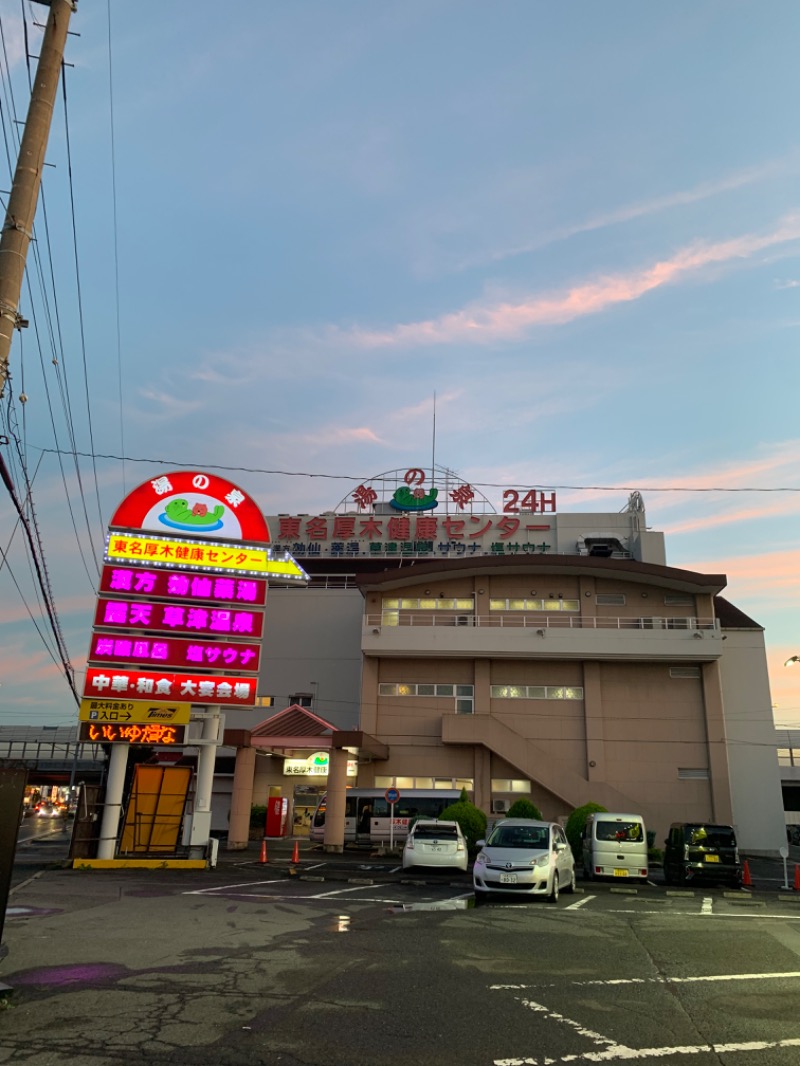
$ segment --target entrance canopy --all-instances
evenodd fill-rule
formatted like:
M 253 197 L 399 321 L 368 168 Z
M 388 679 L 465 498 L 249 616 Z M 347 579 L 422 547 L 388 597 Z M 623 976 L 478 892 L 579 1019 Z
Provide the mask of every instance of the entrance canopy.
M 360 761 L 387 760 L 389 755 L 389 748 L 376 738 L 360 730 L 339 730 L 336 726 L 315 714 L 307 708 L 294 704 L 267 719 L 250 731 L 237 731 L 237 746 L 250 746 L 260 750 L 291 756 L 295 751 L 345 749 Z

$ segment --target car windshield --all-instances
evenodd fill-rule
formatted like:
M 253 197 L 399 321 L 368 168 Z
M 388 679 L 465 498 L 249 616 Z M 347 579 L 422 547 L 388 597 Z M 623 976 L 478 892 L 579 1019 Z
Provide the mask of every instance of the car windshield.
M 492 847 L 509 848 L 534 849 L 544 850 L 548 849 L 549 831 L 548 827 L 507 826 L 499 826 L 494 830 L 486 844 Z
M 417 825 L 413 831 L 413 836 L 417 839 L 457 839 L 457 830 L 455 826 Z

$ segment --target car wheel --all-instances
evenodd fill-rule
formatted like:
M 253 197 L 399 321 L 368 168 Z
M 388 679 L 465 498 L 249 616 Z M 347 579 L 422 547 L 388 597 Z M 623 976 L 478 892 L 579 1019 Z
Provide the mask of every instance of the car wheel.
M 571 875 L 569 884 L 564 887 L 563 891 L 566 893 L 574 893 L 576 889 L 576 876 L 574 868 L 573 869 Z
M 557 871 L 554 870 L 552 887 L 547 900 L 552 903 L 557 903 L 559 898 L 559 875 Z

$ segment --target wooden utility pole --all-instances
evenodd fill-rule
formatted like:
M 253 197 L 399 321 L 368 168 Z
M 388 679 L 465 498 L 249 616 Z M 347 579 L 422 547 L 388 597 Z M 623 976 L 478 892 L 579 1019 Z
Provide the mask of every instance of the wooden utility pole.
M 8 364 L 14 330 L 22 324 L 18 308 L 28 249 L 31 239 L 47 145 L 71 14 L 76 8 L 77 0 L 35 0 L 50 8 L 25 125 L 0 240 L 0 398 L 2 398 L 8 376 Z

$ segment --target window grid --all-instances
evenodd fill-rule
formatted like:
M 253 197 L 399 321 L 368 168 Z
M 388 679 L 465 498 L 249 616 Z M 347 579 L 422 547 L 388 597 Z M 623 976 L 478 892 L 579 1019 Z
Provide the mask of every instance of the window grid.
M 495 699 L 558 699 L 581 700 L 585 697 L 583 687 L 573 686 L 548 686 L 514 685 L 492 685 L 491 690 L 491 697 Z
M 382 600 L 382 609 L 391 611 L 404 610 L 449 610 L 470 611 L 474 609 L 474 598 L 442 598 L 425 597 L 421 598 L 408 599 L 386 598 Z
M 579 612 L 581 602 L 577 599 L 535 599 L 513 598 L 511 599 L 490 599 L 489 604 L 490 611 L 523 611 L 532 612 L 565 611 Z
M 699 667 L 672 667 L 669 671 L 669 676 L 676 679 L 695 678 L 699 678 L 701 674 Z
M 379 683 L 379 696 L 403 696 L 407 697 L 422 696 L 473 698 L 474 686 L 467 685 L 412 683 Z

